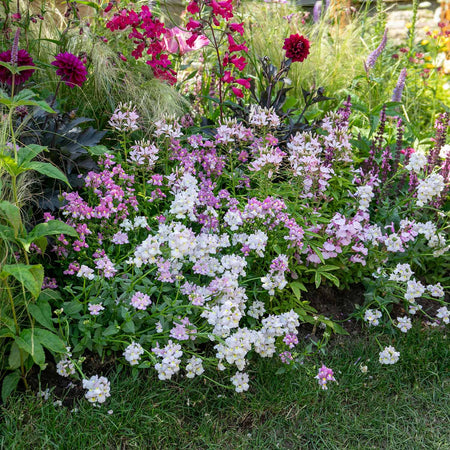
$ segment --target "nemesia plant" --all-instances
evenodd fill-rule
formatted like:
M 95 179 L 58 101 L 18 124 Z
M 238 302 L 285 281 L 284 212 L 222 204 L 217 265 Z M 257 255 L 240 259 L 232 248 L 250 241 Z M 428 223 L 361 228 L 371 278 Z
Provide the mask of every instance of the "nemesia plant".
M 445 173 L 447 161 L 434 158 L 437 150 L 433 148 L 422 163 L 413 163 L 409 153 L 400 154 L 397 165 L 384 163 L 398 157 L 387 152 L 379 138 L 361 168 L 354 167 L 349 120 L 351 105 L 348 101 L 337 113 L 329 113 L 322 122 L 320 132 L 297 132 L 285 145 L 272 134 L 279 124 L 278 118 L 260 106 L 252 109 L 248 126 L 236 121 L 227 121 L 218 127 L 215 135 L 186 134 L 177 119 L 158 121 L 149 140 L 123 144 L 121 153 L 107 153 L 100 158 L 100 173 L 88 172 L 83 191 L 64 194 L 62 213 L 79 238 L 59 237 L 53 250 L 60 260 L 66 280 L 63 290 L 72 295 L 72 300 L 56 303 L 60 328 L 76 356 L 86 349 L 102 353 L 109 348 L 122 354 L 124 362 L 135 368 L 154 368 L 162 381 L 183 373 L 189 378 L 204 374 L 212 367 L 230 374 L 228 379 L 238 393 L 250 388 L 248 370 L 253 356 L 268 357 L 277 356 L 285 366 L 292 366 L 311 351 L 296 338 L 302 322 L 323 323 L 331 330 L 340 328 L 299 301 L 302 289 L 313 280 L 317 286 L 326 280 L 340 286 L 346 279 L 369 278 L 380 265 L 375 280 L 380 289 L 393 294 L 382 297 L 369 289 L 364 317 L 373 327 L 390 322 L 402 334 L 412 326 L 410 316 L 421 310 L 418 301 L 423 295 L 440 301 L 439 318 L 449 320 L 441 284 L 429 284 L 427 289 L 412 277 L 414 271 L 403 259 L 418 242 L 434 250 L 434 258 L 441 258 L 447 245 L 445 235 L 431 222 L 420 222 L 409 216 L 383 229 L 385 218 L 371 208 L 380 200 L 380 180 L 403 180 L 408 173 L 418 178 L 413 190 L 404 184 L 396 201 L 406 213 L 419 210 L 425 218 L 427 202 L 442 202 L 443 186 L 432 193 L 419 187 L 431 176 Z M 137 111 L 131 104 L 114 113 L 110 123 L 128 143 L 128 134 L 139 127 Z M 404 289 L 408 315 L 390 319 L 390 308 Z M 347 194 L 336 198 L 336 185 L 347 179 Z M 445 139 L 443 128 L 436 137 L 439 153 Z M 325 370 L 319 380 L 333 381 L 333 373 Z M 397 361 L 397 353 L 390 353 L 379 361 Z M 291 193 L 282 198 L 271 195 L 278 190 Z M 62 366 L 68 367 L 73 358 L 65 355 Z

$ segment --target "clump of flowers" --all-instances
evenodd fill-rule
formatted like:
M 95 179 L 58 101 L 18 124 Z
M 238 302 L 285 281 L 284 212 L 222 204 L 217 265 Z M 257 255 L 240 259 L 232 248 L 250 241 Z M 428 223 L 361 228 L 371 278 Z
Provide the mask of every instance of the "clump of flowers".
M 125 350 L 123 354 L 125 358 L 130 364 L 131 365 L 135 365 L 139 364 L 139 362 L 144 351 L 143 347 L 138 343 L 134 342 L 132 342 Z
M 68 52 L 64 52 L 57 55 L 54 61 L 50 64 L 57 68 L 56 73 L 61 79 L 62 82 L 71 88 L 73 88 L 76 86 L 81 87 L 87 79 L 87 69 L 79 58 L 72 54 Z
M 364 316 L 364 320 L 370 324 L 368 325 L 375 326 L 379 325 L 379 320 L 382 316 L 382 315 L 381 311 L 377 310 L 367 309 L 365 312 Z
M 164 37 L 168 32 L 164 23 L 159 20 L 151 11 L 148 5 L 143 5 L 138 13 L 132 9 L 122 9 L 117 13 L 107 22 L 106 27 L 112 31 L 117 31 L 130 30 L 128 37 L 136 45 L 131 54 L 137 60 L 143 57 L 144 53 L 147 54 L 145 63 L 149 65 L 152 69 L 155 77 L 166 81 L 172 85 L 176 83 L 176 72 L 170 67 L 172 64 L 167 54 L 167 48 L 164 43 Z
M 83 379 L 83 388 L 87 390 L 85 396 L 87 400 L 91 403 L 96 404 L 101 404 L 105 402 L 108 397 L 110 397 L 110 383 L 107 378 L 102 376 L 95 375 L 88 379 Z
M 327 383 L 331 381 L 336 382 L 332 369 L 328 368 L 324 365 L 322 365 L 318 372 L 318 373 L 315 378 L 318 379 L 319 384 L 323 390 L 327 390 L 328 388 Z
M 400 352 L 397 352 L 395 348 L 393 346 L 389 346 L 384 348 L 384 350 L 379 353 L 379 361 L 381 364 L 390 365 L 394 364 L 398 361 L 400 356 Z
M 136 130 L 139 128 L 138 123 L 139 115 L 136 110 L 131 103 L 120 103 L 114 112 L 109 120 L 109 125 L 118 131 L 123 132 L 131 132 Z

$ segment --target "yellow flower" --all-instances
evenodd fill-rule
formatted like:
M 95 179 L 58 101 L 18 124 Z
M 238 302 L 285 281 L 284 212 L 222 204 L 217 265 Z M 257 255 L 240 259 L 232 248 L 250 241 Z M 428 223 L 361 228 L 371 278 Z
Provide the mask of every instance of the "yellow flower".
M 425 46 L 426 45 L 429 43 L 429 40 L 422 40 L 421 43 L 421 45 Z
M 423 59 L 425 59 L 425 61 L 430 61 L 432 59 L 431 56 L 427 55 L 429 56 L 427 56 Z
M 428 69 L 430 69 L 435 68 L 435 65 L 430 63 L 429 63 L 424 66 Z
M 412 25 L 411 23 L 406 23 L 406 28 L 409 29 L 413 26 Z

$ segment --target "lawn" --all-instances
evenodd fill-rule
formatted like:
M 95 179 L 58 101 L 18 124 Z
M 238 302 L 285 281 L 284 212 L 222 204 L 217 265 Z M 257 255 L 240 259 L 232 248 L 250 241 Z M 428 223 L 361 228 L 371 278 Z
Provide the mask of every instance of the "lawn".
M 94 408 L 84 400 L 67 407 L 53 404 L 56 398 L 51 396 L 46 401 L 34 393 L 14 395 L 2 409 L 1 447 L 7 449 L 149 448 L 166 449 L 303 449 L 448 449 L 450 441 L 450 353 L 446 334 L 432 329 L 420 330 L 415 326 L 399 345 L 402 359 L 394 366 L 383 366 L 378 363 L 378 348 L 373 339 L 366 335 L 338 338 L 333 341 L 326 357 L 327 364 L 334 369 L 338 384 L 332 384 L 327 391 L 321 390 L 313 376 L 301 367 L 288 373 L 276 374 L 279 366 L 271 360 L 260 360 L 251 368 L 252 387 L 247 393 L 240 395 L 204 380 L 161 382 L 154 376 L 129 377 L 110 374 L 113 387 L 111 398 L 100 407 Z M 367 365 L 367 373 L 360 369 Z

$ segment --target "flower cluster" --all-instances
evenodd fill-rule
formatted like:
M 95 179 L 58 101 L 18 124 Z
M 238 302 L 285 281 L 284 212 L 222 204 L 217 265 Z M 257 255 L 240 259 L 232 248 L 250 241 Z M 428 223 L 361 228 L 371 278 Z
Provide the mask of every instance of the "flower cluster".
M 88 379 L 83 379 L 83 388 L 88 390 L 85 395 L 87 400 L 91 403 L 96 404 L 100 404 L 105 402 L 106 398 L 110 397 L 110 383 L 107 378 L 102 376 L 95 375 Z
M 220 30 L 221 21 L 225 20 L 226 26 L 225 32 L 228 45 L 220 62 L 219 60 L 220 67 L 219 71 L 220 75 L 220 91 L 219 95 L 221 95 L 221 87 L 223 83 L 231 86 L 231 90 L 239 99 L 244 96 L 242 88 L 250 89 L 250 80 L 236 75 L 235 77 L 235 72 L 242 72 L 247 64 L 245 56 L 239 56 L 240 52 L 247 53 L 248 51 L 245 41 L 241 43 L 236 42 L 238 34 L 241 38 L 244 34 L 243 23 L 231 22 L 231 20 L 234 16 L 233 11 L 233 5 L 231 0 L 216 1 L 214 0 L 191 0 L 187 7 L 187 12 L 191 15 L 186 25 L 186 29 L 192 32 L 192 36 L 186 41 L 189 46 L 194 46 L 198 40 L 204 36 L 204 30 L 208 28 L 214 37 L 213 41 L 215 45 L 217 40 L 215 36 Z
M 139 364 L 139 362 L 144 351 L 143 347 L 138 343 L 134 342 L 132 342 L 125 350 L 123 354 L 125 358 L 130 364 L 131 365 L 135 365 Z
M 397 352 L 395 348 L 393 346 L 389 346 L 384 348 L 384 350 L 379 353 L 379 360 L 380 364 L 384 364 L 389 365 L 395 364 L 399 359 L 400 355 L 400 352 Z
M 168 66 L 172 64 L 166 52 L 167 48 L 163 39 L 168 32 L 164 25 L 150 10 L 149 6 L 143 4 L 141 11 L 137 12 L 131 9 L 123 9 L 117 13 L 107 22 L 106 27 L 112 31 L 122 31 L 127 29 L 131 29 L 127 37 L 136 45 L 131 54 L 136 59 L 142 58 L 144 53 L 150 57 L 145 61 L 152 69 L 155 77 L 166 81 L 170 84 L 176 83 L 176 72 Z
M 327 383 L 331 381 L 337 382 L 334 376 L 333 375 L 333 370 L 329 368 L 328 369 L 325 365 L 321 365 L 323 366 L 319 369 L 318 373 L 315 378 L 318 379 L 319 384 L 323 390 L 327 390 L 328 388 Z

